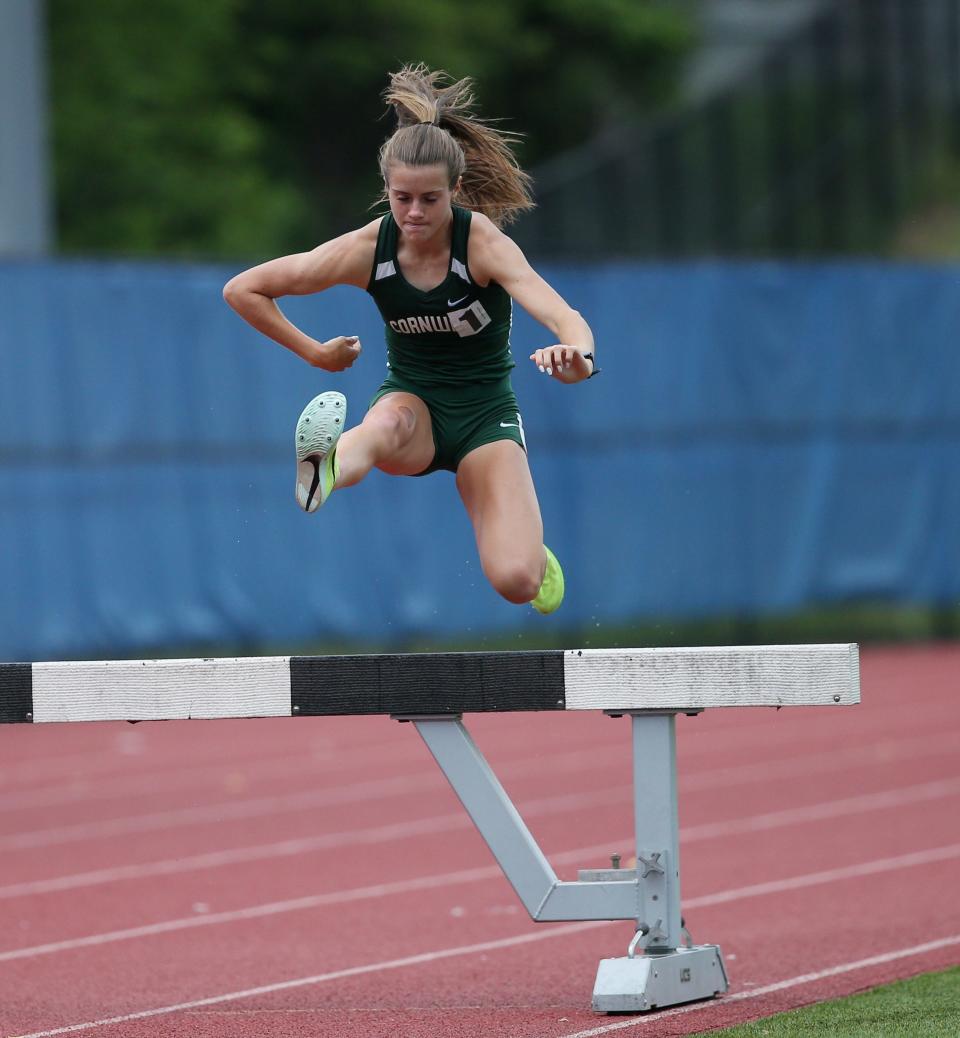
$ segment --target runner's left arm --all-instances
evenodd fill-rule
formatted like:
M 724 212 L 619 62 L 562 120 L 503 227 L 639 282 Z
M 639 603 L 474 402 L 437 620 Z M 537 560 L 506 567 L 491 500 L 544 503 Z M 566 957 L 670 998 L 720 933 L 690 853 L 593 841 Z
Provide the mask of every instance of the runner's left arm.
M 535 319 L 555 335 L 555 344 L 535 351 L 530 358 L 542 371 L 566 383 L 575 383 L 589 378 L 596 362 L 583 354 L 595 354 L 593 334 L 585 319 L 563 299 L 561 295 L 533 269 L 520 248 L 485 217 L 474 213 L 470 241 L 469 266 L 475 277 L 496 281 Z

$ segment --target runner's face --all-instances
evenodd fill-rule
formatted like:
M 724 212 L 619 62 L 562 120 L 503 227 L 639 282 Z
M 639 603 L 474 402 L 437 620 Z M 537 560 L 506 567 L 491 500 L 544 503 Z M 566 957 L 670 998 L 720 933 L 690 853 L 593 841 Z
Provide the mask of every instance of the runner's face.
M 423 242 L 431 238 L 449 222 L 451 202 L 455 191 L 450 190 L 446 166 L 438 165 L 418 167 L 395 163 L 390 169 L 387 190 L 391 211 L 402 234 L 408 236 L 411 241 Z

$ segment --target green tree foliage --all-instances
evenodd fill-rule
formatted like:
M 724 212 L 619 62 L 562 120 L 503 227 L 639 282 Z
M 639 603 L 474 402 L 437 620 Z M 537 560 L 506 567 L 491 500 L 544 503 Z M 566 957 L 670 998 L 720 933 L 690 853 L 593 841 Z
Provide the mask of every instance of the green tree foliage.
M 273 242 L 291 234 L 302 204 L 289 182 L 270 180 L 262 162 L 263 130 L 234 95 L 238 0 L 159 0 L 146 4 L 132 4 L 127 0 L 99 0 L 92 4 L 69 0 L 49 0 L 53 148 L 60 243 L 63 250 L 147 254 L 228 254 L 248 251 L 258 239 Z
M 375 153 L 393 127 L 380 98 L 387 72 L 410 60 L 476 78 L 482 116 L 502 118 L 504 127 L 526 134 L 520 157 L 527 168 L 622 121 L 636 118 L 667 97 L 690 38 L 688 22 L 673 8 L 655 0 L 424 0 L 412 5 L 389 0 L 271 0 L 156 0 L 136 5 L 127 0 L 49 0 L 55 163 L 61 245 L 66 250 L 217 256 L 260 256 L 300 250 L 363 221 L 379 189 Z

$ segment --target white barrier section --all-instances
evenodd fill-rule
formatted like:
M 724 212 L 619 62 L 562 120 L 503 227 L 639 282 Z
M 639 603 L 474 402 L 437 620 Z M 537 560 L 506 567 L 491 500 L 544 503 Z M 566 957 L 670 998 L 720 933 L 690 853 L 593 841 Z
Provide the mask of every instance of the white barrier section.
M 566 710 L 674 709 L 740 706 L 848 705 L 860 702 L 859 653 L 857 644 L 823 644 L 726 647 L 570 650 L 565 655 L 564 677 Z
M 142 720 L 291 716 L 289 657 L 260 657 L 255 660 L 242 658 L 35 663 L 32 668 L 34 723 L 97 720 L 109 717 Z

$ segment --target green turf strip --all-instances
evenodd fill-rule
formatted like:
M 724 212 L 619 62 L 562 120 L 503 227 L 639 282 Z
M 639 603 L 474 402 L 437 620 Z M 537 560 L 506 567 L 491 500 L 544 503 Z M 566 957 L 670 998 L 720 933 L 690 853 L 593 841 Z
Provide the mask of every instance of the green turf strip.
M 822 1003 L 712 1033 L 728 1038 L 817 1038 L 821 1036 L 841 1036 L 845 1038 L 957 1038 L 960 1034 L 960 966 L 943 972 L 923 975 L 871 990 L 840 1000 Z

